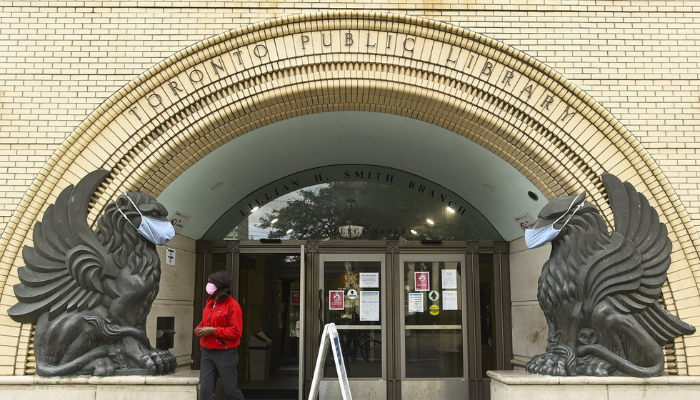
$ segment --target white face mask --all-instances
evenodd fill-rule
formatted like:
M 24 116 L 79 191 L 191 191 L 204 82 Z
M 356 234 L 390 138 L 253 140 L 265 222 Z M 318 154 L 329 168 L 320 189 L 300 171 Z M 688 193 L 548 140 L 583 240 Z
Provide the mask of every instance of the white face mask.
M 566 212 L 551 224 L 542 228 L 532 229 L 525 229 L 525 240 L 528 248 L 533 249 L 541 246 L 549 242 L 555 238 L 578 210 L 585 204 L 583 202 L 579 204 L 560 229 L 555 229 L 554 225 L 565 216 L 579 197 L 579 194 L 572 202 Z
M 137 229 L 130 220 L 126 216 L 118 206 L 117 209 L 136 230 L 145 238 L 152 243 L 159 246 L 163 245 L 173 238 L 175 234 L 173 226 L 167 221 L 157 220 L 143 215 L 133 201 L 129 196 L 125 196 L 132 204 L 141 217 L 141 224 Z

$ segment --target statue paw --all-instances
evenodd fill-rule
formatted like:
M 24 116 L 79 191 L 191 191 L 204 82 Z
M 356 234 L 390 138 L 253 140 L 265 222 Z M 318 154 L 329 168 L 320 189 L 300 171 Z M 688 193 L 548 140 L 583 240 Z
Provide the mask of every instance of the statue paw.
M 105 358 L 98 359 L 93 362 L 94 369 L 92 374 L 95 376 L 110 376 L 114 375 L 117 368 L 117 366 L 110 357 L 103 357 Z
M 150 375 L 164 375 L 172 373 L 177 366 L 177 362 L 174 356 L 169 352 L 165 350 L 149 349 L 151 350 L 146 350 L 141 360 L 141 364 L 143 368 L 148 370 Z
M 132 338 L 124 338 L 124 345 L 125 354 L 136 363 L 138 367 L 147 370 L 149 375 L 160 375 L 169 374 L 173 372 L 177 366 L 177 362 L 174 356 L 168 351 L 148 348 L 138 341 Z
M 553 353 L 546 353 L 535 357 L 534 357 L 527 363 L 526 368 L 527 373 L 541 375 L 564 376 L 568 376 L 566 369 L 566 357 Z
M 590 355 L 586 355 L 586 356 L 578 358 L 576 367 L 576 371 L 577 375 L 592 376 L 609 376 L 610 372 L 612 368 L 612 364 L 598 357 Z

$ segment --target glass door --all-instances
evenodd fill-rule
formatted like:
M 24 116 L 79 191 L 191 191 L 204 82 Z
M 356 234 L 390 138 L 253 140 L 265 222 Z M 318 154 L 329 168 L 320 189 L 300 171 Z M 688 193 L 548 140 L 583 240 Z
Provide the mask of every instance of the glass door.
M 401 254 L 399 259 L 402 281 L 400 307 L 401 355 L 401 400 L 423 399 L 440 392 L 440 398 L 464 398 L 468 392 L 467 355 L 465 348 L 467 341 L 464 317 L 467 304 L 464 255 Z
M 386 400 L 386 351 L 383 346 L 386 336 L 385 330 L 386 300 L 385 258 L 384 254 L 370 255 L 321 254 L 320 259 L 320 268 L 319 275 L 321 284 L 323 324 L 334 323 L 339 333 L 345 366 L 354 398 L 371 400 L 376 399 Z M 319 398 L 341 398 L 333 357 L 327 357 L 323 373 L 324 379 L 320 386 Z
M 243 336 L 239 352 L 247 357 L 245 363 L 239 364 L 239 386 L 246 398 L 285 399 L 294 399 L 301 398 L 300 381 L 300 366 L 303 370 L 301 344 L 301 327 L 303 323 L 303 287 L 302 276 L 303 260 L 301 246 L 264 246 L 259 243 L 246 241 L 241 243 L 239 250 L 236 254 L 236 267 L 239 277 L 239 300 L 243 313 Z

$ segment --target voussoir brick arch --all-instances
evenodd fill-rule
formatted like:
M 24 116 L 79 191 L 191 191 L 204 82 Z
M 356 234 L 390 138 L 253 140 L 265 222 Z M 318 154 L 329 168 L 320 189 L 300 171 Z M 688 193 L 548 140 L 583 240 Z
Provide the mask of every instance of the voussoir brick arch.
M 14 355 L 0 356 L 0 375 L 33 373 L 34 365 L 30 343 L 31 326 L 16 324 L 7 317 L 7 308 L 16 302 L 11 285 L 17 282 L 16 269 L 23 264 L 20 248 L 32 243 L 31 228 L 64 187 L 77 181 L 88 172 L 101 167 L 112 172 L 94 196 L 90 217 L 93 222 L 108 202 L 124 191 L 141 190 L 156 196 L 189 167 L 220 146 L 265 125 L 306 114 L 346 110 L 391 113 L 435 124 L 480 144 L 519 170 L 548 198 L 586 191 L 589 199 L 601 209 L 610 226 L 613 222 L 599 175 L 607 170 L 634 184 L 659 209 L 661 218 L 668 226 L 675 250 L 663 299 L 669 309 L 690 323 L 700 326 L 700 294 L 697 289 L 698 239 L 690 218 L 659 167 L 632 134 L 594 100 L 550 68 L 527 55 L 487 37 L 451 25 L 420 18 L 369 12 L 331 12 L 280 18 L 241 28 L 204 40 L 162 61 L 112 95 L 72 133 L 46 164 L 29 189 L 0 239 L 0 285 L 2 292 L 0 315 L 0 341 L 17 346 Z M 700 364 L 700 341 L 694 336 L 676 340 L 675 359 L 668 362 L 669 371 L 700 375 L 692 366 Z

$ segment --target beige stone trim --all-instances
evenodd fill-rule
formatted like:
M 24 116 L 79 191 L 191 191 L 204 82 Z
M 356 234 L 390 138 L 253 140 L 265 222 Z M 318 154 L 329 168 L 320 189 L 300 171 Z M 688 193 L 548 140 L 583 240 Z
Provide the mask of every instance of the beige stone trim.
M 7 308 L 16 302 L 11 285 L 17 283 L 16 270 L 21 265 L 20 248 L 31 243 L 31 227 L 63 188 L 97 167 L 113 171 L 97 195 L 90 217 L 94 219 L 111 199 L 126 190 L 142 190 L 156 196 L 184 170 L 223 144 L 267 124 L 302 115 L 326 111 L 357 110 L 391 113 L 432 123 L 469 138 L 506 160 L 535 184 L 549 198 L 585 190 L 612 226 L 611 212 L 605 202 L 600 174 L 608 170 L 633 183 L 660 211 L 662 220 L 667 223 L 675 250 L 664 295 L 669 309 L 691 323 L 700 326 L 700 294 L 697 289 L 698 237 L 689 217 L 658 165 L 635 138 L 599 104 L 549 67 L 508 46 L 468 30 L 426 19 L 388 14 L 349 11 L 290 16 L 254 24 L 204 40 L 157 64 L 109 98 L 82 123 L 49 160 L 27 192 L 0 239 L 0 342 L 15 346 L 15 355 L 0 355 L 0 375 L 21 375 L 27 372 L 29 327 L 16 324 L 7 317 Z M 700 375 L 700 338 L 696 335 L 676 341 L 678 373 Z M 361 49 L 359 40 L 366 35 L 396 39 L 394 47 Z M 300 50 L 301 35 L 307 35 L 313 43 L 324 43 L 324 32 L 337 34 L 335 44 Z M 358 42 L 357 49 L 339 42 L 350 32 Z M 268 51 L 257 63 L 251 54 L 263 54 L 262 43 Z M 239 49 L 249 56 L 245 62 L 235 54 Z M 506 85 L 509 70 L 515 75 Z M 210 66 L 213 61 L 227 71 Z M 174 81 L 182 92 L 171 88 Z

